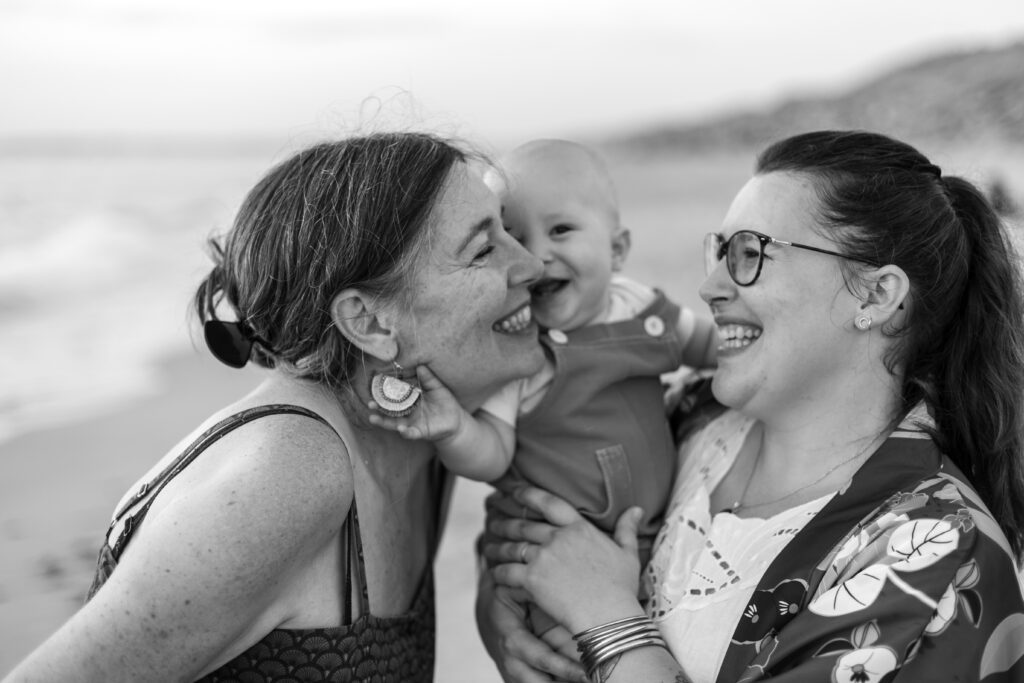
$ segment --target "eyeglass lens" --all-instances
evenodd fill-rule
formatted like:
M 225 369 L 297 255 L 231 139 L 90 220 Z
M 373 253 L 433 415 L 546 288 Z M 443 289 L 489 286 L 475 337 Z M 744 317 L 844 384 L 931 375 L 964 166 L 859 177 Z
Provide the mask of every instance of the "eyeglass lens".
M 726 258 L 727 270 L 734 281 L 742 286 L 752 283 L 757 277 L 761 260 L 762 246 L 760 239 L 756 234 L 748 231 L 738 231 L 727 240 L 723 240 L 720 235 L 712 233 L 707 236 L 705 243 L 705 264 L 706 274 L 710 274 L 722 258 Z

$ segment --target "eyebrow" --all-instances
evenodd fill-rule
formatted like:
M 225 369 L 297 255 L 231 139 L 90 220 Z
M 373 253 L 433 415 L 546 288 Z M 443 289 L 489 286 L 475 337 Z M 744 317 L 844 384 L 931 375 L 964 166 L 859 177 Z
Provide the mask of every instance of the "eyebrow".
M 495 218 L 488 216 L 480 221 L 471 229 L 469 233 L 459 244 L 456 250 L 456 255 L 460 255 L 479 234 L 491 230 L 495 223 Z

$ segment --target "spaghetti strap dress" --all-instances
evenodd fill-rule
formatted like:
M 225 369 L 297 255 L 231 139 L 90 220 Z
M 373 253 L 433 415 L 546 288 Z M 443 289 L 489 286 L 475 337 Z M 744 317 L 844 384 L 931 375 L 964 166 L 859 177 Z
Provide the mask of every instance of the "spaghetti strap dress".
M 356 502 L 354 498 L 349 513 L 341 528 L 341 550 L 346 586 L 341 625 L 333 627 L 273 630 L 244 652 L 199 680 L 205 682 L 269 682 L 326 681 L 352 683 L 428 683 L 433 680 L 435 640 L 434 593 L 432 567 L 428 565 L 410 609 L 403 614 L 387 618 L 370 615 L 366 575 Z M 275 404 L 251 408 L 225 418 L 202 434 L 154 478 L 145 484 L 116 511 L 98 558 L 95 578 L 87 597 L 91 599 L 115 569 L 120 556 L 135 530 L 139 527 L 160 490 L 208 447 L 226 434 L 251 421 L 267 415 L 287 413 L 303 415 L 328 424 L 320 415 L 299 406 Z M 123 518 L 124 526 L 112 545 L 110 535 Z M 352 599 L 358 600 L 360 616 L 353 621 Z M 134 514 L 127 513 L 144 501 Z

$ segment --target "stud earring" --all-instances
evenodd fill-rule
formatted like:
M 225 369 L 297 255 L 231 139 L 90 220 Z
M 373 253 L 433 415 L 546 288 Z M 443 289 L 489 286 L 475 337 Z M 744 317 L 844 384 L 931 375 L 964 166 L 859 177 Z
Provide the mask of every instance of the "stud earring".
M 394 367 L 393 374 L 377 373 L 372 377 L 370 391 L 378 411 L 389 417 L 401 417 L 409 414 L 421 395 L 421 388 L 401 378 L 402 368 L 397 362 L 393 362 Z
M 872 324 L 872 320 L 871 316 L 865 313 L 863 313 L 855 318 L 855 325 L 858 329 L 862 331 L 866 331 L 870 329 Z

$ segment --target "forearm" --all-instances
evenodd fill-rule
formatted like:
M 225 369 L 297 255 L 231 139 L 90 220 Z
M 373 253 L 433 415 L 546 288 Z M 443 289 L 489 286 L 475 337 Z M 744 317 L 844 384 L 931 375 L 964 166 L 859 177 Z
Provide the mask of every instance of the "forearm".
M 436 442 L 439 457 L 448 469 L 460 475 L 474 480 L 487 482 L 495 480 L 506 471 L 511 461 L 514 444 L 514 434 L 511 426 L 506 425 L 509 435 L 502 434 L 502 425 L 495 425 L 496 420 L 489 419 L 486 413 L 481 412 L 473 416 L 465 415 L 459 427 L 449 436 Z
M 627 682 L 631 681 L 684 683 L 688 681 L 681 668 L 668 649 L 660 631 L 655 624 L 638 605 L 630 606 L 628 601 L 622 603 L 623 607 L 609 610 L 597 608 L 606 615 L 626 614 L 603 621 L 575 633 L 573 637 L 580 653 L 580 659 L 588 674 L 590 681 L 605 683 Z M 601 600 L 589 604 L 598 606 L 606 601 Z
M 628 651 L 599 666 L 590 679 L 594 683 L 691 683 L 669 651 L 659 646 L 648 646 Z

